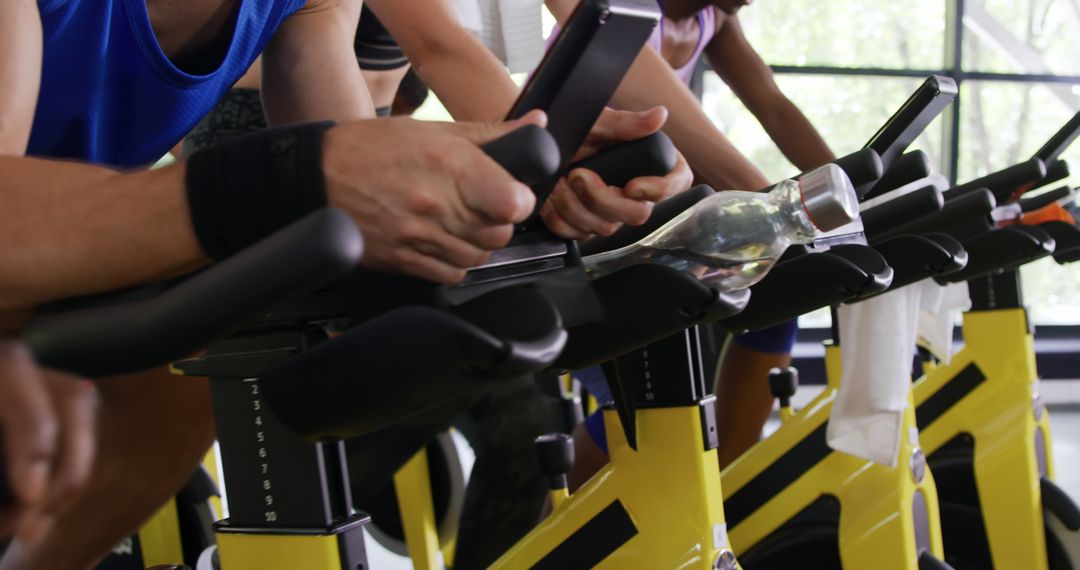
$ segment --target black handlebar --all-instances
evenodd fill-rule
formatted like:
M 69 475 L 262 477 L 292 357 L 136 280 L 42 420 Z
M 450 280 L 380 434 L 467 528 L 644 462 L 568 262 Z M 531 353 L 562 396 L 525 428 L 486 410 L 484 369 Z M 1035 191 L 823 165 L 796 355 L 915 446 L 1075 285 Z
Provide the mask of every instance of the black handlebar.
M 867 239 L 874 243 L 881 235 L 895 228 L 935 213 L 941 210 L 944 204 L 942 193 L 933 186 L 927 186 L 907 193 L 863 211 L 861 217 Z
M 1071 145 L 1080 134 L 1080 112 L 1078 112 L 1037 151 L 1033 157 L 1048 163 L 1058 158 L 1063 151 Z
M 558 170 L 560 158 L 559 148 L 554 139 L 548 131 L 536 125 L 527 125 L 479 147 L 515 178 L 525 184 L 532 186 L 550 177 Z
M 1038 194 L 1035 196 L 1024 198 L 1018 201 L 1023 213 L 1031 212 L 1050 205 L 1051 204 L 1067 198 L 1075 197 L 1075 191 L 1067 185 Z
M 954 80 L 944 76 L 931 76 L 925 80 L 900 108 L 867 143 L 865 147 L 875 150 L 881 157 L 885 170 L 889 170 L 893 163 L 957 95 L 958 89 Z
M 865 195 L 865 199 L 870 199 L 884 194 L 918 180 L 925 178 L 931 174 L 931 167 L 929 157 L 926 153 L 920 150 L 916 150 L 904 154 L 895 160 L 891 167 L 886 170 L 881 178 Z
M 594 171 L 609 186 L 623 187 L 633 178 L 645 176 L 665 176 L 675 168 L 677 160 L 677 153 L 673 144 L 663 132 L 658 132 L 640 139 L 613 145 L 605 148 L 597 154 L 571 165 L 568 170 L 584 168 Z
M 22 337 L 41 364 L 90 377 L 106 376 L 140 370 L 163 364 L 184 356 L 204 345 L 208 339 L 224 332 L 279 300 L 319 285 L 355 266 L 362 252 L 362 239 L 356 226 L 346 214 L 332 209 L 324 209 L 309 215 L 224 262 L 209 268 L 157 297 L 124 305 L 94 308 L 35 320 L 23 331 Z
M 1041 159 L 1034 158 L 957 186 L 946 192 L 945 197 L 947 201 L 984 188 L 990 191 L 999 203 L 1005 203 L 1020 187 L 1043 179 L 1047 173 L 1046 166 Z
M 869 148 L 864 148 L 832 161 L 845 171 L 861 201 L 866 194 L 877 182 L 883 174 L 883 163 L 877 152 Z

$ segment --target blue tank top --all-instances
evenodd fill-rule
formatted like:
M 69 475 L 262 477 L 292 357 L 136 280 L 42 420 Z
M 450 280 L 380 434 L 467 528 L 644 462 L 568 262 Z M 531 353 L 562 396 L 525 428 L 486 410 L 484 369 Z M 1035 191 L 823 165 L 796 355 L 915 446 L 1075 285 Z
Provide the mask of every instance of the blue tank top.
M 307 0 L 242 0 L 228 51 L 216 69 L 204 75 L 192 75 L 177 68 L 160 49 L 150 23 L 145 0 L 38 0 L 43 29 L 44 49 L 40 92 L 27 155 L 77 159 L 118 167 L 137 167 L 155 162 L 187 134 L 255 60 L 284 19 L 304 5 Z

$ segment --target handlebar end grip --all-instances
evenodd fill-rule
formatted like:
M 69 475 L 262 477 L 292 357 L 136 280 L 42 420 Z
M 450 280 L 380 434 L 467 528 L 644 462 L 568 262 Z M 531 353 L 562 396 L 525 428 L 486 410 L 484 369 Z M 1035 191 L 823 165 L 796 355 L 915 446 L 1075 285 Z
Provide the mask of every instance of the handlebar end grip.
M 883 164 L 881 158 L 877 152 L 868 148 L 864 148 L 832 161 L 844 170 L 855 189 L 861 201 L 866 194 L 883 175 Z
M 677 163 L 677 152 L 671 140 L 663 132 L 659 131 L 642 138 L 609 146 L 595 155 L 571 165 L 569 169 L 585 168 L 594 172 L 609 186 L 623 187 L 634 178 L 644 176 L 665 176 L 675 168 Z
M 480 146 L 485 153 L 519 181 L 527 185 L 532 186 L 554 175 L 560 166 L 560 152 L 554 137 L 545 129 L 536 125 L 527 125 Z

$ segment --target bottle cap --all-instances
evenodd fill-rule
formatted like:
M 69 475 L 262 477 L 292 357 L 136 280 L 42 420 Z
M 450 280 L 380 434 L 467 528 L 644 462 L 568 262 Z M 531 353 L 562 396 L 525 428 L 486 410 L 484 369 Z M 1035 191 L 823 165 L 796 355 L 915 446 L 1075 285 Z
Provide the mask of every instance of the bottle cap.
M 859 216 L 858 199 L 851 182 L 841 167 L 830 163 L 815 169 L 797 178 L 800 190 L 802 203 L 812 223 L 821 231 L 826 232 L 849 223 Z

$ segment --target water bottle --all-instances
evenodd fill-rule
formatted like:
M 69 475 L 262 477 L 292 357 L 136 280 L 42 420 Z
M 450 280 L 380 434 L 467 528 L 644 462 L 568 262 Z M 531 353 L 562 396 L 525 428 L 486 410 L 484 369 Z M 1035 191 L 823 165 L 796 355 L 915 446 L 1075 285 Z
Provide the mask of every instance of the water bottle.
M 638 263 L 658 263 L 692 274 L 711 287 L 724 292 L 745 288 L 761 280 L 790 244 L 811 243 L 818 234 L 847 224 L 856 218 L 859 210 L 856 194 L 850 181 L 842 169 L 834 164 L 828 164 L 807 173 L 794 180 L 784 180 L 768 192 L 723 191 L 702 200 L 636 243 L 614 250 L 584 257 L 583 263 L 590 278 L 595 279 Z

